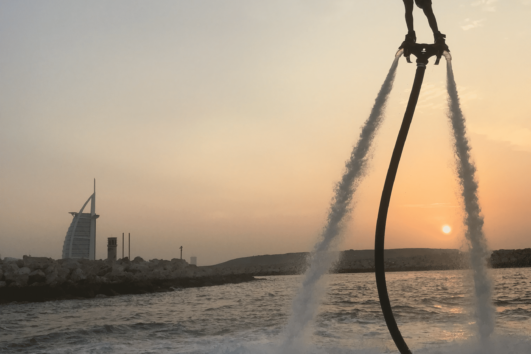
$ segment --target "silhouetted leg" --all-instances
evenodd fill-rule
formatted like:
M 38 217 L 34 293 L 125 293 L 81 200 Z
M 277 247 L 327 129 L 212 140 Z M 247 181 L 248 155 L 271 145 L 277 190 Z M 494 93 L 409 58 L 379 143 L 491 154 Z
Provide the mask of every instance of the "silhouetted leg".
M 450 51 L 449 50 L 445 43 L 445 41 L 446 35 L 442 34 L 438 29 L 437 22 L 434 14 L 432 8 L 431 0 L 425 0 L 422 5 L 423 5 L 422 8 L 427 18 L 434 35 L 434 42 L 437 44 L 441 44 L 445 46 L 446 50 Z
M 413 0 L 403 0 L 405 7 L 405 18 L 408 30 L 410 32 L 414 31 L 413 12 L 413 6 L 414 8 Z
M 434 35 L 438 33 L 439 32 L 436 19 L 432 9 L 431 2 L 426 2 L 422 8 L 428 20 L 430 26 L 434 34 Z

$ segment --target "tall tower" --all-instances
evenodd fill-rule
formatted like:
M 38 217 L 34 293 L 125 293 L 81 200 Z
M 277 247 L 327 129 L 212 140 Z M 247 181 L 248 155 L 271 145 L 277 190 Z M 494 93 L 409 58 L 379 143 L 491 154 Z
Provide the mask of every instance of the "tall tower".
M 108 255 L 107 259 L 110 260 L 115 261 L 117 258 L 117 238 L 115 237 L 109 237 L 108 240 Z
M 95 214 L 96 200 L 96 181 L 94 177 L 94 190 L 91 205 L 91 213 L 90 236 L 90 252 L 91 258 L 88 259 L 95 260 L 96 258 L 96 220 L 99 216 Z
M 93 260 L 95 259 L 96 239 L 96 219 L 100 216 L 95 213 L 95 179 L 94 182 L 94 192 L 87 200 L 78 213 L 74 212 L 70 212 L 73 217 L 72 221 L 68 229 L 63 246 L 62 258 L 83 258 Z M 90 200 L 91 202 L 91 213 L 82 213 Z

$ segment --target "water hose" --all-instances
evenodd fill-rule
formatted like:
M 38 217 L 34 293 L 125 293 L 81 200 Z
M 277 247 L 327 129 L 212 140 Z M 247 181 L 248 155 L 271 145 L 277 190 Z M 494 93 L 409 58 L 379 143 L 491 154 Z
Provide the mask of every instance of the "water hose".
M 411 352 L 402 336 L 395 319 L 392 310 L 387 289 L 385 274 L 384 255 L 385 232 L 388 210 L 393 187 L 402 153 L 415 110 L 423 81 L 424 75 L 428 61 L 428 58 L 434 55 L 438 57 L 435 64 L 438 64 L 442 51 L 433 45 L 421 44 L 415 44 L 410 50 L 409 54 L 414 54 L 417 58 L 417 67 L 413 85 L 402 123 L 393 152 L 390 164 L 384 185 L 379 208 L 375 236 L 375 267 L 376 281 L 381 308 L 389 331 L 397 347 L 401 354 L 411 354 Z

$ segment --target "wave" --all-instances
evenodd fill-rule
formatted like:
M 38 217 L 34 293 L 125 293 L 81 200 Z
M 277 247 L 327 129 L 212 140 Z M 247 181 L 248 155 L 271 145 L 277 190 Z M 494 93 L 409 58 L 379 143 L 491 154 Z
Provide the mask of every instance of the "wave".
M 166 340 L 154 340 L 140 344 L 135 342 L 125 343 L 102 342 L 81 344 L 65 345 L 54 349 L 53 352 L 59 354 L 75 353 L 84 354 L 106 353 L 123 354 L 138 354 L 142 353 L 173 354 L 177 353 L 186 354 L 277 354 L 281 344 L 265 339 L 253 342 L 245 343 L 230 340 L 220 341 L 220 337 L 201 343 L 196 343 L 195 348 L 184 350 L 182 344 Z M 414 353 L 419 354 L 497 354 L 501 353 L 522 354 L 528 354 L 531 343 L 529 338 L 513 336 L 498 337 L 493 336 L 486 346 L 479 344 L 475 338 L 460 342 L 436 343 L 412 348 Z M 330 345 L 309 345 L 305 350 L 305 354 L 380 354 L 384 352 L 395 352 L 394 348 L 387 348 L 383 346 L 365 346 L 361 344 L 353 348 Z M 47 353 L 46 349 L 38 349 L 30 352 L 37 354 Z M 371 339 L 370 332 L 366 338 Z M 372 337 L 380 335 L 378 332 Z

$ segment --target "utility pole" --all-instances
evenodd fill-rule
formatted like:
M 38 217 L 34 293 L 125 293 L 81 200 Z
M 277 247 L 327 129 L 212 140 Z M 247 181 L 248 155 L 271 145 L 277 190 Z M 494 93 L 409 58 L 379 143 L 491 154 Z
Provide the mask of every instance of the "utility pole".
M 122 233 L 122 260 L 124 257 L 124 233 Z
M 130 251 L 130 239 L 131 241 L 130 236 L 130 232 L 128 236 L 129 236 L 129 243 L 128 241 L 129 247 L 129 252 L 127 253 L 129 253 L 128 257 L 130 261 L 131 256 Z
M 180 258 L 182 261 L 182 254 L 183 246 L 180 246 Z

